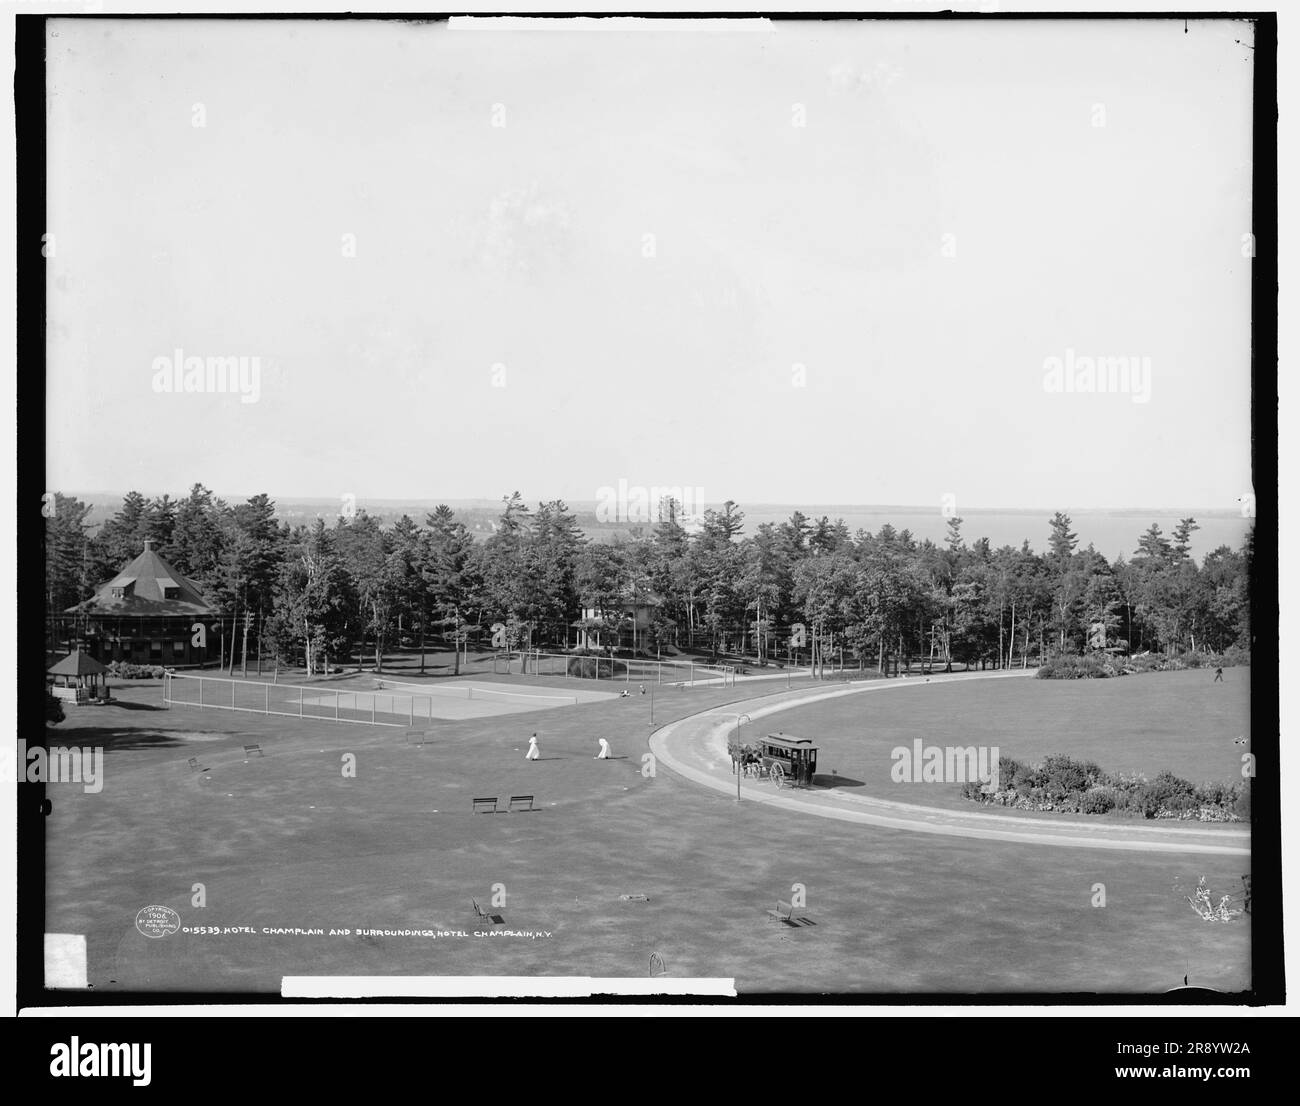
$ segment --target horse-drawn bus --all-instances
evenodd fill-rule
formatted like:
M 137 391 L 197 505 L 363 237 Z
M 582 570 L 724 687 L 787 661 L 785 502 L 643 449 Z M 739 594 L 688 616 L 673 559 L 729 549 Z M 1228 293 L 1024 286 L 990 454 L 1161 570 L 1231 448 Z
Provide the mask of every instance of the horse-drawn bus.
M 812 786 L 815 778 L 818 747 L 809 739 L 777 733 L 768 735 L 761 739 L 756 757 L 756 766 L 760 777 L 766 777 L 779 787 L 790 786 Z

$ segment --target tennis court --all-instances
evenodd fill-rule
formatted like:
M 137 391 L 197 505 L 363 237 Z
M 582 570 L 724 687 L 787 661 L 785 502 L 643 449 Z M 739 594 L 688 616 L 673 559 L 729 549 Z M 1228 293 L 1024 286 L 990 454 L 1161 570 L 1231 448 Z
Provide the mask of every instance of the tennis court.
M 614 692 L 515 685 L 505 688 L 470 681 L 402 682 L 379 677 L 339 681 L 328 686 L 287 682 L 278 683 L 170 673 L 165 681 L 164 700 L 169 705 L 319 719 L 323 721 L 405 727 L 417 726 L 422 721 L 471 719 L 565 707 L 612 698 Z
M 418 702 L 417 715 L 453 720 L 494 716 L 570 706 L 617 697 L 617 692 L 597 691 L 584 688 L 560 689 L 511 683 L 508 689 L 495 685 L 463 681 L 442 680 L 426 683 L 396 681 L 380 677 L 375 679 L 376 693 L 413 697 Z

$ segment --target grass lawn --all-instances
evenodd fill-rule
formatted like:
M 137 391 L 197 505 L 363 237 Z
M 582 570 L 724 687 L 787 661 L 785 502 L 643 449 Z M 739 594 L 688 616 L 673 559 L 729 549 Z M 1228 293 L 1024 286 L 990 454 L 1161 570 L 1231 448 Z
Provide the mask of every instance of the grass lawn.
M 1218 893 L 1238 892 L 1243 861 L 998 843 L 865 828 L 732 801 L 661 770 L 651 779 L 640 774 L 650 703 L 639 696 L 529 714 L 443 723 L 432 746 L 409 746 L 399 730 L 183 708 L 163 710 L 158 686 L 116 687 L 117 706 L 70 709 L 54 740 L 106 748 L 104 788 L 93 795 L 72 784 L 49 787 L 46 931 L 86 934 L 94 989 L 276 991 L 284 974 L 579 975 L 646 976 L 651 952 L 662 955 L 670 975 L 732 976 L 741 992 L 1160 992 L 1183 983 L 1239 991 L 1250 982 L 1250 921 L 1203 923 L 1183 900 L 1203 874 Z M 1083 704 L 1139 692 L 1121 712 L 1131 742 L 1162 732 L 1179 673 L 1085 684 L 1006 681 L 1039 706 L 1042 749 L 1075 751 L 1118 769 L 1122 736 L 1077 749 L 1070 741 L 1095 728 L 1082 724 Z M 1033 736 L 1029 708 L 993 683 L 855 696 L 855 711 L 889 712 L 898 727 L 940 742 L 945 717 L 984 718 L 1006 709 L 1004 725 Z M 133 925 L 137 910 L 156 903 L 174 908 L 183 926 L 324 928 L 324 936 L 185 933 L 149 940 Z M 657 724 L 765 689 L 657 690 Z M 505 889 L 504 929 L 544 932 L 541 937 L 480 937 L 469 899 L 488 906 L 498 883 Z M 789 929 L 767 921 L 765 911 L 804 883 L 810 927 Z M 536 794 L 535 813 L 472 814 L 473 796 Z M 430 928 L 468 934 L 444 938 L 356 936 L 357 928 Z M 524 761 L 527 735 L 540 730 L 542 761 Z M 1163 741 L 1133 766 L 1163 768 Z M 260 741 L 267 755 L 244 762 L 242 743 Z M 620 760 L 593 760 L 602 735 Z M 1233 683 L 1213 691 L 1245 697 L 1236 669 Z M 343 755 L 356 756 L 356 778 L 343 777 Z M 1096 883 L 1105 883 L 1106 907 L 1093 907 Z M 191 905 L 197 883 L 204 884 L 206 907 Z M 1207 707 L 1188 702 L 1184 710 L 1206 721 Z M 192 755 L 209 771 L 196 774 L 185 762 Z M 1004 752 L 1034 756 L 1005 739 Z
M 1241 756 L 1250 747 L 1234 744 L 1234 738 L 1250 735 L 1249 667 L 1225 670 L 1225 683 L 1215 684 L 1212 670 L 1157 673 L 1102 680 L 1038 680 L 1031 677 L 943 684 L 833 699 L 763 718 L 762 730 L 813 738 L 820 746 L 818 775 L 837 771 L 850 793 L 969 811 L 976 805 L 960 797 L 960 784 L 895 782 L 891 777 L 892 750 L 920 739 L 928 746 L 997 746 L 1002 755 L 1033 763 L 1058 752 L 1093 761 L 1109 772 L 1143 772 L 1150 776 L 1167 769 L 1194 782 L 1209 780 L 1232 782 L 1240 778 Z M 1053 816 L 998 808 L 998 813 L 1022 813 L 1031 819 Z

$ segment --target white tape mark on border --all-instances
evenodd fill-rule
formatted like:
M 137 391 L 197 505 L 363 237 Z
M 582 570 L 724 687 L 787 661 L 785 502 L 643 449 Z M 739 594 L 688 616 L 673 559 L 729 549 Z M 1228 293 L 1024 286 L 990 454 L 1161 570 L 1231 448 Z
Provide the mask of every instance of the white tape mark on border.
M 88 989 L 86 936 L 79 934 L 46 933 L 44 937 L 44 971 L 45 987 L 49 989 Z

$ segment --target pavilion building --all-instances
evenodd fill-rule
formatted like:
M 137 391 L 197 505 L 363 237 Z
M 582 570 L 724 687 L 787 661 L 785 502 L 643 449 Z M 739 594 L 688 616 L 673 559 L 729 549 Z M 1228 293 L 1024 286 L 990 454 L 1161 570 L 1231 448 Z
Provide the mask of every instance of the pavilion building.
M 202 665 L 218 651 L 206 645 L 195 645 L 196 624 L 205 624 L 220 617 L 220 611 L 207 600 L 198 586 L 175 569 L 152 548 L 152 540 L 145 540 L 143 551 L 90 598 L 64 612 L 77 620 L 86 653 L 104 664 L 116 661 L 177 667 Z M 218 626 L 206 625 L 203 640 L 218 630 Z

